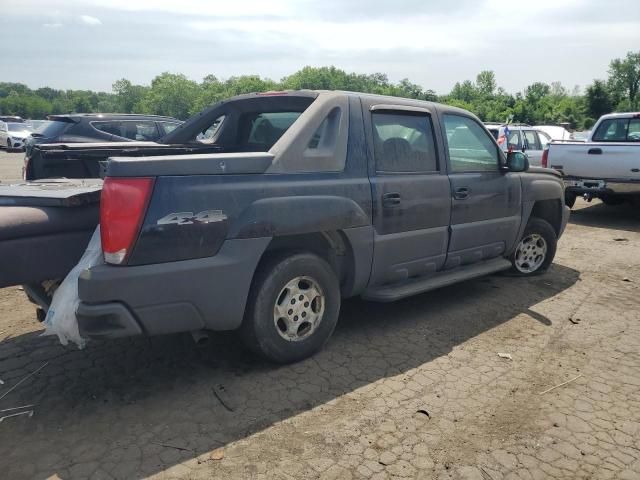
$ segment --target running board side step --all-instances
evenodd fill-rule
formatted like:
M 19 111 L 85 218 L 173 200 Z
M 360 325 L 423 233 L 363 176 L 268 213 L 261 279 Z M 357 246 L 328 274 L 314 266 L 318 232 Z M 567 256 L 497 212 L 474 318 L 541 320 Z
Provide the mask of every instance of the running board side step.
M 418 278 L 400 284 L 396 284 L 377 286 L 368 288 L 362 295 L 363 299 L 380 302 L 393 302 L 417 294 L 454 284 L 463 281 L 487 275 L 493 273 L 511 268 L 511 262 L 504 258 L 496 258 L 480 263 L 457 268 L 453 270 L 443 271 L 433 276 L 426 278 Z

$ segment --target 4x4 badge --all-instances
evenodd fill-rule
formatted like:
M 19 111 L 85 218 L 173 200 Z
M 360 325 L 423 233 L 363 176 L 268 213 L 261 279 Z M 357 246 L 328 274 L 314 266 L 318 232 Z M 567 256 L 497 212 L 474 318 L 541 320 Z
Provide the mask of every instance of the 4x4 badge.
M 192 212 L 184 212 L 172 213 L 163 217 L 156 222 L 160 225 L 173 224 L 181 225 L 202 224 L 226 221 L 228 217 L 220 210 L 207 210 L 195 214 Z

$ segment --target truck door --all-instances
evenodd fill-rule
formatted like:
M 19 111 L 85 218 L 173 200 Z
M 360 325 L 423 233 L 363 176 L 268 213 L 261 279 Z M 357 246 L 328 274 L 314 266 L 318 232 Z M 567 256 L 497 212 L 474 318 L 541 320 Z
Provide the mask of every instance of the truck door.
M 476 262 L 502 255 L 515 240 L 521 220 L 521 185 L 519 174 L 501 172 L 500 167 L 501 157 L 496 144 L 490 134 L 474 118 L 456 114 L 443 114 L 443 130 L 445 138 L 452 198 L 451 219 L 451 236 L 445 268 L 452 268 L 462 265 Z
M 451 202 L 449 184 L 444 167 L 439 159 L 435 132 L 438 127 L 436 117 L 427 109 L 411 107 L 386 105 L 373 105 L 365 115 L 372 161 L 369 166 L 373 202 L 374 254 L 370 285 L 376 285 L 401 282 L 410 278 L 428 276 L 443 268 L 446 256 Z

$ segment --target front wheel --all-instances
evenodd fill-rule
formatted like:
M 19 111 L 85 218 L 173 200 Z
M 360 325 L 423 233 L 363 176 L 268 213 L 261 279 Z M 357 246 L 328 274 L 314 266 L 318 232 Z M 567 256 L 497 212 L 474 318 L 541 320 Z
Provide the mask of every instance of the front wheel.
M 555 231 L 551 225 L 546 221 L 539 218 L 533 217 L 529 220 L 522 237 L 511 257 L 512 267 L 512 272 L 517 275 L 522 276 L 530 276 L 540 274 L 547 270 L 552 262 L 556 252 L 557 244 L 557 236 Z
M 337 322 L 340 308 L 340 295 L 339 282 L 333 270 L 326 261 L 313 254 L 307 252 L 287 255 L 279 255 L 264 262 L 257 272 L 250 290 L 245 316 L 241 330 L 242 339 L 250 349 L 267 359 L 279 363 L 291 363 L 307 358 L 322 348 L 333 332 Z

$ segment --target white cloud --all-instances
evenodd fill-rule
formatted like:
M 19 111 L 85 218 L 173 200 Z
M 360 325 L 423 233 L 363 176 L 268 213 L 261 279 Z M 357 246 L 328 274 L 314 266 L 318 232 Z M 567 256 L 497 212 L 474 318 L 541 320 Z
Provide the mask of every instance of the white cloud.
M 102 24 L 101 20 L 95 17 L 87 15 L 80 15 L 80 19 L 82 23 L 93 26 Z
M 55 23 L 45 23 L 44 22 L 43 27 L 47 28 L 51 28 L 55 29 L 60 28 L 64 25 L 61 23 L 57 23 L 57 22 Z

